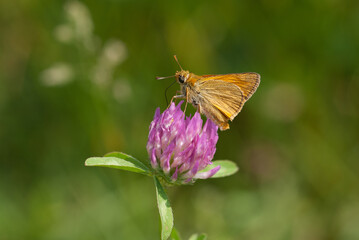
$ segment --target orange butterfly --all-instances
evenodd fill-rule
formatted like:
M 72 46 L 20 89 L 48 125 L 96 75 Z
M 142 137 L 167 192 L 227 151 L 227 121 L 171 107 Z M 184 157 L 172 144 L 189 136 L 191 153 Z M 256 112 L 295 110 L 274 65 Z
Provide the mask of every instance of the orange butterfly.
M 181 87 L 181 95 L 176 95 L 171 99 L 178 98 L 185 98 L 187 102 L 191 103 L 202 114 L 213 121 L 222 131 L 230 128 L 228 122 L 229 121 L 234 119 L 241 110 L 245 102 L 253 95 L 260 83 L 260 75 L 252 72 L 217 75 L 207 75 L 199 76 L 184 70 L 182 68 L 178 61 L 176 55 L 174 57 L 181 69 L 181 71 L 177 71 L 174 76 Z M 158 79 L 169 78 L 167 77 L 156 77 Z

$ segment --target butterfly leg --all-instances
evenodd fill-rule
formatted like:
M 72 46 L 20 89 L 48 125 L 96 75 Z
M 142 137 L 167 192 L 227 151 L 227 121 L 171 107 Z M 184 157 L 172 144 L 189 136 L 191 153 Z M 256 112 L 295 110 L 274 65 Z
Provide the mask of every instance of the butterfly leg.
M 184 116 L 187 108 L 188 101 L 186 101 L 185 107 L 183 112 Z
M 176 95 L 174 96 L 173 96 L 167 108 L 169 107 L 174 100 L 175 99 L 182 99 L 180 98 L 185 99 L 185 96 L 183 95 Z
M 170 103 L 172 103 L 174 99 L 182 99 L 180 98 L 184 99 L 186 97 L 183 95 L 177 95 L 173 96 Z
M 187 108 L 189 95 L 187 90 L 186 92 L 186 102 L 185 107 L 183 113 L 184 116 Z

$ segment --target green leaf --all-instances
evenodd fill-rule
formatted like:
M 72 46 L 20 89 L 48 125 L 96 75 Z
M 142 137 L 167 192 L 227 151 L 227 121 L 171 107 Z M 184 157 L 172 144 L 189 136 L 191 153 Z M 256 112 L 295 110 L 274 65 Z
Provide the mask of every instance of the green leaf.
M 194 234 L 188 239 L 191 240 L 206 240 L 207 238 L 208 237 L 204 234 L 199 234 L 201 235 L 195 234 Z
M 127 154 L 120 152 L 109 152 L 111 153 L 107 153 L 104 157 L 115 157 L 127 160 L 131 162 L 140 168 L 145 170 L 149 172 L 150 172 L 149 168 L 143 163 L 137 159 Z
M 154 178 L 156 188 L 157 202 L 157 203 L 159 211 L 161 223 L 161 239 L 163 240 L 167 240 L 170 236 L 172 231 L 173 225 L 173 215 L 169 200 L 166 194 L 164 189 L 159 180 L 155 177 Z
M 175 227 L 174 226 L 171 234 L 171 240 L 181 240 L 180 234 L 179 233 Z
M 204 169 L 199 172 L 205 172 L 218 166 L 221 166 L 220 170 L 214 175 L 210 178 L 217 178 L 224 177 L 232 175 L 237 172 L 239 168 L 238 167 L 235 163 L 229 160 L 215 160 L 217 161 L 213 161 L 211 165 L 209 165 Z
M 96 166 L 114 168 L 133 172 L 140 173 L 147 175 L 150 175 L 150 171 L 147 166 L 146 167 L 143 163 L 129 155 L 123 153 L 117 152 L 113 152 L 115 153 L 110 153 L 105 155 L 105 157 L 92 157 L 88 158 L 85 162 L 85 166 Z

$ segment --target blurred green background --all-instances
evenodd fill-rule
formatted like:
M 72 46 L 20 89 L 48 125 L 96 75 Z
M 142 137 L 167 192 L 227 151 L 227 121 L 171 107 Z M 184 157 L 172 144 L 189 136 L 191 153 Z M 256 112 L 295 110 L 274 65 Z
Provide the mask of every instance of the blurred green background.
M 149 124 L 157 107 L 166 108 L 164 90 L 173 80 L 156 81 L 154 76 L 169 76 L 179 69 L 172 56 L 176 53 L 183 68 L 200 75 L 253 71 L 261 74 L 262 80 L 257 91 L 231 125 L 231 130 L 220 133 L 215 159 L 231 159 L 241 167 L 239 173 L 229 178 L 198 181 L 195 185 L 171 188 L 168 192 L 174 211 L 175 225 L 185 240 L 194 232 L 207 233 L 210 239 L 259 239 L 263 240 L 290 239 L 359 239 L 359 2 L 334 0 L 318 1 L 263 0 L 177 1 L 114 0 L 94 1 L 20 1 L 0 1 L 0 239 L 159 239 L 159 223 L 153 181 L 145 176 L 103 168 L 86 168 L 83 163 L 88 156 L 100 156 L 111 151 L 123 151 L 147 162 L 146 144 Z M 170 88 L 169 96 L 174 95 L 179 86 Z M 190 106 L 187 114 L 195 111 Z

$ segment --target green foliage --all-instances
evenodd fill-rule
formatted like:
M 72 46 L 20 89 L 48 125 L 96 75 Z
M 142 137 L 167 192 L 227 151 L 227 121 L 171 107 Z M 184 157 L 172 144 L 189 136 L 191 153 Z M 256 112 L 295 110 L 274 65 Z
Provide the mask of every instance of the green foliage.
M 171 235 L 171 240 L 181 240 L 180 234 L 175 227 L 173 227 Z
M 169 200 L 165 191 L 159 180 L 155 177 L 154 178 L 156 189 L 157 203 L 161 221 L 161 239 L 163 240 L 167 240 L 170 236 L 172 232 L 173 224 L 173 215 Z
M 218 166 L 221 166 L 220 170 L 214 175 L 210 178 L 217 178 L 224 177 L 232 175 L 238 171 L 238 167 L 237 166 L 234 162 L 227 160 L 215 160 L 217 161 L 213 161 L 211 165 L 209 165 L 204 169 L 199 172 L 204 172 L 214 168 Z
M 133 172 L 140 173 L 147 175 L 150 175 L 151 173 L 150 171 L 143 163 L 129 155 L 122 153 L 118 152 L 115 152 L 107 154 L 106 153 L 105 157 L 92 157 L 87 159 L 85 163 L 85 166 L 96 166 L 113 168 L 120 169 Z
M 152 175 L 151 170 L 138 160 L 131 156 L 124 153 L 118 152 L 112 152 L 107 154 L 103 157 L 94 157 L 88 158 L 85 162 L 85 166 L 92 166 L 113 168 L 132 172 L 144 174 L 150 176 Z M 171 205 L 170 207 L 170 202 L 164 189 L 162 185 L 156 176 L 153 176 L 156 190 L 157 204 L 159 212 L 161 225 L 161 240 L 167 240 L 171 236 L 172 239 L 180 239 L 179 234 L 176 229 L 173 229 L 173 224 L 174 220 Z M 209 170 L 217 166 L 221 165 L 221 170 L 216 173 L 213 177 L 223 177 L 231 175 L 235 173 L 238 169 L 235 163 L 228 160 L 223 160 L 219 161 L 214 161 L 212 165 L 204 170 Z M 197 234 L 195 238 L 192 235 L 191 239 L 200 239 L 204 239 L 202 235 L 197 237 Z

